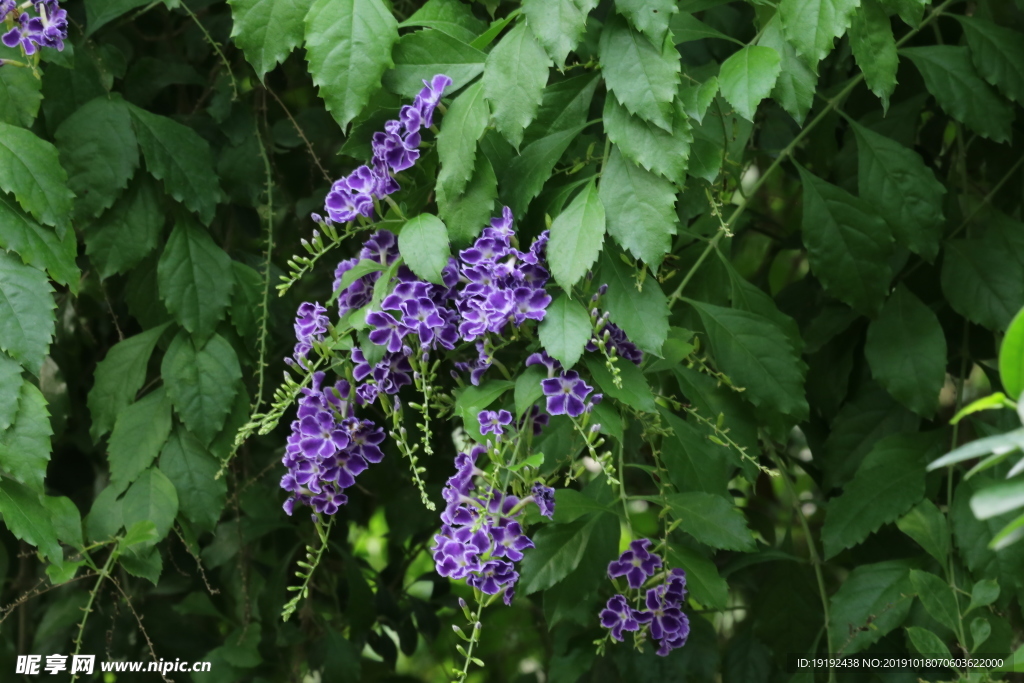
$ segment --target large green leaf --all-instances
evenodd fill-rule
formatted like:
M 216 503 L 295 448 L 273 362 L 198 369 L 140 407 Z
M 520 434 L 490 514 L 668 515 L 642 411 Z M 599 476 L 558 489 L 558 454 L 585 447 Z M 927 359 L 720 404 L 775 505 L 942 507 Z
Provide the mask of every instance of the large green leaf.
M 834 39 L 842 36 L 850 25 L 855 11 L 859 4 L 859 0 L 783 0 L 778 7 L 784 32 L 788 40 L 795 46 L 798 53 L 810 59 L 813 67 L 832 50 Z
M 858 186 L 860 197 L 876 208 L 889 225 L 896 240 L 931 261 L 937 255 L 944 222 L 942 203 L 946 190 L 917 153 L 890 138 L 853 123 L 852 127 L 857 138 L 858 158 Z
M 551 226 L 550 237 L 546 251 L 548 264 L 554 279 L 567 293 L 582 278 L 595 262 L 602 248 L 606 227 L 604 207 L 599 197 L 596 183 L 591 179 L 553 222 Z
M 164 388 L 160 387 L 120 411 L 117 415 L 107 448 L 110 473 L 110 485 L 119 491 L 125 490 L 136 478 L 152 464 L 168 439 L 172 425 L 171 406 Z
M 774 48 L 760 45 L 746 45 L 723 62 L 718 78 L 722 95 L 733 106 L 740 115 L 749 120 L 753 120 L 758 104 L 771 93 L 781 72 L 781 57 Z
M 925 464 L 940 453 L 945 437 L 942 429 L 934 432 L 891 435 L 879 441 L 866 456 L 851 482 L 846 485 L 841 495 L 829 501 L 828 510 L 822 536 L 826 558 L 831 558 L 846 548 L 859 544 L 884 524 L 894 521 L 920 501 L 925 492 Z
M 1019 103 L 1024 102 L 1024 46 L 1020 32 L 977 17 L 953 15 L 962 25 L 970 50 L 972 60 L 978 72 L 986 81 L 995 86 L 1009 99 Z
M 451 91 L 458 90 L 483 72 L 486 54 L 440 30 L 426 29 L 402 36 L 393 49 L 394 67 L 384 74 L 383 85 L 404 97 L 414 97 L 423 87 L 423 80 L 429 81 L 434 75 L 444 74 L 452 78 Z
M 133 9 L 149 4 L 150 0 L 86 0 L 85 5 L 87 29 L 87 35 L 94 33 L 100 28 L 108 23 Z
M 764 406 L 798 418 L 805 418 L 808 413 L 808 405 L 804 394 L 803 383 L 807 368 L 795 351 L 789 339 L 775 324 L 761 315 L 733 308 L 727 308 L 699 302 L 691 302 L 698 312 L 707 332 L 718 367 L 737 385 L 745 389 L 744 395 L 756 406 Z
M 680 545 L 674 545 L 667 552 L 668 567 L 685 569 L 687 576 L 687 588 L 695 599 L 713 609 L 723 609 L 727 607 L 729 592 L 728 582 L 720 576 L 715 563 L 687 547 Z
M 905 560 L 891 560 L 872 564 L 863 564 L 856 566 L 831 599 L 829 630 L 830 650 L 837 653 L 841 647 L 844 654 L 854 654 L 863 650 L 903 623 L 909 613 L 913 600 L 913 590 L 910 580 L 910 563 Z
M 145 382 L 147 366 L 151 355 L 159 339 L 170 323 L 167 323 L 128 338 L 112 346 L 103 360 L 98 363 L 94 374 L 95 382 L 89 393 L 87 401 L 91 417 L 90 434 L 95 442 L 113 428 L 118 414 L 131 403 Z
M 544 526 L 533 537 L 535 548 L 528 551 L 519 567 L 521 578 L 516 591 L 526 595 L 552 587 L 576 569 L 588 551 L 588 547 L 593 545 L 605 551 L 597 554 L 614 556 L 617 544 L 618 521 L 614 515 L 600 512 L 568 524 L 555 524 Z
M 728 484 L 733 467 L 729 460 L 727 448 L 712 443 L 692 425 L 666 410 L 662 410 L 661 414 L 672 431 L 672 437 L 662 440 L 661 458 L 673 484 L 679 492 L 699 491 L 718 495 L 728 500 Z
M 586 27 L 587 15 L 597 3 L 593 0 L 524 0 L 522 6 L 528 25 L 539 43 L 546 51 L 560 69 L 564 68 L 567 55 L 579 42 Z
M 893 239 L 887 224 L 871 205 L 799 167 L 804 195 L 804 205 L 802 229 L 811 269 L 834 296 L 861 312 L 872 315 L 881 306 L 888 288 L 891 275 L 888 259 L 891 252 Z
M 674 14 L 679 11 L 674 0 L 615 0 L 615 6 L 618 12 L 626 17 L 635 28 L 648 36 L 655 45 L 662 44 Z
M 1013 254 L 988 241 L 974 238 L 952 240 L 947 243 L 944 251 L 941 275 L 942 290 L 951 307 L 966 318 L 991 330 L 1005 330 L 1014 316 L 1024 303 L 1024 282 L 1021 278 L 1021 268 Z
M 36 77 L 29 68 L 9 68 L 0 70 L 0 122 L 30 128 L 35 120 L 42 100 L 41 89 L 41 79 Z M 0 58 L 14 59 L 20 52 L 0 45 Z
M 187 334 L 180 333 L 172 342 L 163 359 L 161 370 L 168 396 L 181 420 L 201 441 L 204 445 L 208 445 L 222 428 L 229 413 L 242 376 L 237 355 L 229 343 L 219 335 L 214 335 L 202 346 L 198 348 Z
M 439 216 L 447 226 L 449 238 L 454 244 L 461 245 L 469 243 L 482 231 L 483 227 L 491 217 L 498 194 L 496 177 L 490 161 L 485 154 L 477 154 L 474 165 L 473 175 L 463 192 L 453 196 L 448 195 L 443 184 L 439 183 L 436 189 Z
M 998 96 L 987 83 L 982 80 L 971 61 L 970 52 L 967 46 L 934 45 L 925 47 L 903 48 L 901 52 L 913 62 L 924 78 L 926 86 L 945 112 L 978 133 L 997 142 L 1009 142 L 1014 114 L 1012 107 Z
M 660 48 L 651 43 L 649 39 L 631 27 L 622 17 L 615 15 L 609 18 L 601 33 L 599 51 L 604 79 L 608 88 L 627 110 L 667 131 L 672 131 L 673 110 L 672 106 L 679 84 L 679 74 L 681 70 L 678 52 L 667 38 Z
M 85 104 L 62 122 L 54 134 L 61 162 L 68 174 L 68 187 L 76 194 L 75 207 L 77 216 L 93 217 L 110 207 L 131 179 L 139 165 L 139 147 L 131 123 L 131 116 L 125 102 L 119 98 L 99 97 Z
M 801 125 L 814 102 L 817 79 L 817 74 L 808 65 L 806 59 L 800 56 L 791 42 L 787 40 L 784 34 L 780 17 L 777 13 L 766 25 L 757 44 L 775 49 L 781 59 L 781 69 L 771 96 Z
M 671 248 L 671 238 L 677 233 L 676 196 L 676 187 L 670 182 L 632 163 L 614 146 L 603 169 L 599 190 L 600 198 L 605 208 L 608 232 L 623 248 L 653 267 L 657 268 Z
M 22 369 L 19 363 L 5 353 L 0 352 L 0 433 L 4 432 L 13 424 L 17 414 L 22 383 Z
M 1015 400 L 1019 399 L 1024 389 L 1024 308 L 1013 319 L 1009 326 L 1000 346 L 998 367 L 1001 381 L 1006 394 Z
M 146 174 L 139 174 L 111 208 L 84 229 L 84 236 L 87 253 L 102 279 L 128 271 L 139 263 L 157 247 L 166 218 L 161 206 L 159 188 Z
M 4 351 L 34 374 L 38 375 L 54 333 L 56 304 L 53 299 L 53 289 L 43 272 L 20 262 L 17 257 L 0 249 L 0 351 Z
M 869 325 L 864 353 L 876 381 L 884 387 L 900 402 L 923 417 L 931 417 L 938 407 L 940 394 L 945 382 L 946 354 L 947 350 L 944 332 L 935 313 L 904 286 L 900 284 L 890 296 L 878 317 Z
M 534 118 L 542 99 L 542 93 L 547 82 L 550 60 L 526 24 L 521 23 L 504 36 L 487 57 L 482 83 L 484 96 L 490 102 L 495 128 L 517 149 L 523 139 L 523 133 L 526 127 Z
M 248 62 L 252 65 L 257 77 L 261 79 L 279 63 L 283 62 L 294 49 L 302 42 L 304 31 L 303 19 L 309 10 L 313 0 L 229 0 L 233 22 L 231 37 L 236 45 L 242 49 Z
M 692 132 L 681 102 L 677 100 L 673 131 L 668 132 L 632 114 L 613 97 L 606 97 L 603 118 L 603 122 L 609 138 L 626 158 L 648 170 L 658 174 L 680 186 L 684 185 L 692 138 Z
M 20 390 L 18 394 L 17 412 L 12 426 L 0 433 L 0 467 L 12 477 L 37 493 L 43 493 L 47 465 L 50 459 L 50 438 L 53 432 L 50 421 L 45 397 L 32 383 L 25 381 L 20 383 Z
M 639 412 L 655 412 L 657 408 L 652 391 L 645 376 L 636 365 L 631 362 L 621 359 L 616 362 L 620 386 L 615 383 L 615 379 L 604 360 L 596 357 L 586 358 L 586 365 L 592 376 L 605 396 L 614 398 Z M 619 415 L 613 412 L 617 420 Z
M 25 263 L 47 271 L 52 279 L 71 288 L 72 292 L 77 293 L 80 274 L 75 259 L 77 251 L 77 238 L 73 231 L 65 232 L 63 239 L 59 238 L 53 229 L 42 226 L 20 209 L 8 195 L 0 194 L 0 249 L 9 249 L 17 253 Z
M 214 529 L 225 504 L 227 487 L 225 477 L 216 478 L 221 465 L 191 432 L 178 425 L 171 434 L 160 455 L 159 469 L 166 475 L 177 491 L 181 513 L 200 528 L 210 531 Z
M 541 138 L 563 131 L 577 128 L 587 122 L 594 94 L 600 81 L 599 74 L 584 74 L 556 82 L 545 87 L 541 105 L 534 120 L 525 132 L 524 143 L 528 145 Z
M 702 543 L 717 549 L 750 552 L 756 549 L 755 541 L 743 515 L 731 502 L 721 496 L 710 493 L 693 491 L 668 495 L 664 498 L 679 529 L 689 534 Z
M 667 300 L 656 279 L 648 277 L 638 290 L 634 269 L 629 266 L 612 250 L 606 249 L 600 260 L 596 280 L 601 283 L 608 284 L 609 288 L 602 300 L 612 322 L 624 330 L 631 341 L 644 351 L 658 355 L 668 335 L 668 321 L 669 309 Z
M 31 490 L 14 480 L 6 477 L 0 481 L 0 512 L 3 516 L 4 525 L 16 537 L 35 547 L 52 562 L 59 564 L 63 562 L 63 552 L 59 544 L 48 510 L 40 501 L 39 492 Z
M 174 485 L 161 471 L 155 468 L 149 468 L 129 488 L 122 501 L 123 522 L 126 529 L 131 529 L 136 523 L 148 520 L 154 524 L 156 531 L 156 538 L 146 543 L 152 545 L 167 536 L 178 512 L 179 502 Z
M 540 325 L 538 332 L 540 340 L 549 355 L 559 361 L 566 370 L 571 369 L 582 355 L 586 344 L 592 336 L 592 322 L 586 308 L 578 300 L 573 300 L 567 294 L 563 293 L 557 296 L 547 308 L 544 319 Z
M 415 274 L 423 279 L 436 284 L 442 284 L 442 270 L 446 267 L 451 256 L 447 228 L 441 220 L 432 214 L 421 214 L 408 220 L 402 228 L 398 238 L 398 246 L 404 261 Z
M 888 15 L 878 0 L 862 0 L 860 10 L 853 13 L 853 20 L 849 31 L 851 48 L 868 86 L 882 102 L 884 110 L 888 110 L 890 96 L 895 89 L 898 64 L 898 57 L 896 45 Z
M 164 116 L 157 115 L 131 105 L 131 111 L 140 148 L 145 159 L 147 170 L 156 178 L 163 181 L 165 190 L 176 200 L 183 203 L 189 210 L 196 212 L 205 224 L 209 224 L 213 218 L 222 194 L 208 143 L 192 129 Z
M 67 186 L 67 175 L 60 163 L 57 148 L 23 128 L 0 122 L 0 190 L 12 193 L 20 206 L 40 222 L 58 228 L 58 235 L 62 236 L 71 217 L 73 193 Z
M 546 181 L 550 178 L 555 165 L 571 143 L 576 139 L 584 126 L 580 125 L 575 127 L 559 131 L 541 138 L 525 146 L 519 156 L 513 158 L 507 168 L 507 176 L 512 182 L 502 183 L 502 198 L 512 210 L 514 215 L 523 215 L 533 199 L 540 193 Z
M 956 632 L 960 625 L 960 611 L 952 588 L 948 583 L 938 576 L 925 571 L 915 569 L 910 572 L 910 579 L 916 593 L 930 615 L 952 631 Z
M 194 224 L 191 220 L 180 220 L 170 235 L 158 264 L 158 279 L 160 296 L 174 318 L 200 341 L 209 338 L 226 312 L 234 284 L 231 260 L 223 250 L 217 246 L 207 232 Z
M 442 122 L 437 139 L 437 149 L 441 168 L 437 182 L 438 186 L 444 186 L 445 195 L 457 195 L 463 191 L 473 175 L 478 143 L 486 130 L 490 117 L 489 108 L 483 96 L 482 84 L 478 82 L 468 88 L 453 101 Z
M 931 500 L 926 498 L 895 522 L 898 528 L 913 539 L 933 557 L 941 563 L 946 562 L 949 550 L 950 534 L 945 516 Z
M 393 65 L 391 50 L 398 37 L 397 22 L 381 0 L 316 0 L 306 17 L 305 44 L 309 71 L 327 108 L 342 128 L 346 127 L 360 112 L 380 85 L 384 72 Z

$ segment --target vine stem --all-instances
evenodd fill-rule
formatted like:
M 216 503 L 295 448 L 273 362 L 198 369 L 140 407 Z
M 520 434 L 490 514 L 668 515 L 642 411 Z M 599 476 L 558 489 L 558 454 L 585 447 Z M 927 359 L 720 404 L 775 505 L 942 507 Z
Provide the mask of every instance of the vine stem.
M 72 655 L 72 660 L 76 656 L 80 654 L 85 627 L 102 583 L 106 579 L 107 579 L 118 554 L 116 548 L 110 552 L 104 565 L 98 573 L 97 580 L 92 590 L 84 610 L 83 618 L 79 625 L 78 635 L 75 640 L 75 649 Z M 71 679 L 72 683 L 78 679 L 78 675 L 74 674 Z
M 480 629 L 478 626 L 481 622 L 481 618 L 484 607 L 484 601 L 478 594 L 477 599 L 478 604 L 473 624 L 471 624 L 472 634 L 466 650 L 466 655 L 463 668 L 458 674 L 458 682 L 461 683 L 465 681 L 468 676 L 469 668 L 472 661 L 472 654 L 475 646 L 478 641 Z
M 263 288 L 259 329 L 259 353 L 257 365 L 258 379 L 258 385 L 257 394 L 251 412 L 256 413 L 262 405 L 265 375 L 266 358 L 267 325 L 268 315 L 271 259 L 273 247 L 273 235 L 274 221 L 272 171 L 270 161 L 264 144 L 257 128 L 256 137 L 261 157 L 263 161 L 266 175 L 267 213 L 267 223 L 266 246 L 264 256 Z
M 211 45 L 226 69 L 232 89 L 233 95 L 232 100 L 238 100 L 238 87 L 236 79 L 229 63 L 220 46 L 212 37 L 205 27 L 188 6 L 186 2 L 181 2 L 180 5 L 191 18 L 203 34 L 208 43 Z

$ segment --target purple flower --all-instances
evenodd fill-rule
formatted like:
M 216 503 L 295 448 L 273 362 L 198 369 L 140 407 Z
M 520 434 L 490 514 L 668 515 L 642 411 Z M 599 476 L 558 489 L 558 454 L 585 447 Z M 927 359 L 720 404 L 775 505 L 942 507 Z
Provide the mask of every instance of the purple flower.
M 513 311 L 516 325 L 520 325 L 527 319 L 542 321 L 545 316 L 547 307 L 553 299 L 542 289 L 532 289 L 525 287 L 519 287 L 513 291 Z
M 531 494 L 540 511 L 540 515 L 553 519 L 555 504 L 555 492 L 554 488 L 546 486 L 539 482 L 532 485 Z
M 646 594 L 645 604 L 648 610 L 651 636 L 657 640 L 667 639 L 671 640 L 682 638 L 684 642 L 689 633 L 689 623 L 687 618 L 677 606 L 668 603 L 662 599 L 657 589 L 649 589 Z
M 397 244 L 397 239 L 393 233 L 387 230 L 379 230 L 370 237 L 364 244 L 359 253 L 359 259 L 371 260 L 384 265 L 389 265 L 398 258 L 399 254 Z
M 537 352 L 533 353 L 528 356 L 525 362 L 525 366 L 528 367 L 535 365 L 542 365 L 547 369 L 549 376 L 553 374 L 553 372 L 561 370 L 561 364 L 556 360 L 550 357 L 544 349 Z
M 512 561 L 520 561 L 523 557 L 523 550 L 535 547 L 533 542 L 524 534 L 521 526 L 518 522 L 507 519 L 503 519 L 498 523 L 489 528 L 493 541 L 493 556 L 498 557 L 504 557 Z
M 68 25 L 66 11 L 60 8 L 57 0 L 33 0 L 33 8 L 39 16 L 32 16 L 26 11 L 14 18 L 15 26 L 0 38 L 0 42 L 10 48 L 21 47 L 27 56 L 36 53 L 37 46 L 54 48 L 59 51 L 63 50 Z M 16 2 L 0 2 L 0 22 L 17 10 Z
M 622 553 L 618 560 L 611 562 L 608 567 L 608 574 L 610 578 L 626 576 L 630 588 L 640 588 L 646 581 L 662 564 L 661 558 L 656 555 L 651 554 L 648 549 L 652 543 L 649 539 L 639 539 L 631 542 L 628 550 Z
M 529 413 L 520 421 L 519 429 L 523 429 L 527 423 L 531 424 L 532 432 L 535 437 L 542 433 L 544 427 L 548 425 L 550 421 L 550 416 L 543 412 L 538 405 L 532 405 Z
M 489 595 L 494 595 L 501 591 L 503 586 L 514 584 L 519 579 L 519 574 L 515 571 L 513 563 L 503 560 L 490 560 L 482 564 L 480 568 L 468 576 L 467 583 L 472 587 L 476 588 Z
M 622 631 L 637 631 L 639 627 L 636 611 L 630 607 L 625 596 L 618 594 L 611 597 L 608 601 L 605 609 L 600 612 L 600 620 L 603 627 L 611 630 L 612 637 L 619 642 L 623 641 Z
M 366 217 L 372 216 L 374 210 L 373 197 L 380 181 L 378 177 L 370 167 L 364 165 L 355 169 L 350 175 L 335 181 L 325 201 L 325 210 L 332 221 L 342 223 L 352 221 L 359 215 Z
M 583 413 L 586 407 L 585 400 L 587 396 L 593 389 L 582 380 L 576 371 L 569 371 L 556 378 L 545 379 L 541 381 L 543 393 L 548 397 L 546 404 L 547 412 L 551 415 L 559 415 L 566 414 L 572 417 L 578 417 Z
M 478 418 L 481 434 L 493 433 L 495 436 L 500 438 L 505 432 L 504 427 L 510 424 L 512 420 L 512 416 L 510 412 L 502 409 L 496 412 L 485 410 L 479 413 Z
M 401 309 L 403 316 L 403 324 L 416 333 L 423 344 L 429 344 L 433 339 L 435 330 L 443 326 L 445 322 L 439 313 L 436 305 L 429 298 L 410 299 L 401 304 Z
M 402 350 L 403 343 L 402 339 L 409 332 L 408 328 L 388 313 L 379 311 L 372 311 L 367 314 L 366 323 L 374 328 L 369 334 L 370 341 L 377 345 L 386 347 L 389 352 L 396 353 Z
M 419 109 L 422 125 L 429 128 L 432 124 L 432 119 L 433 113 L 442 96 L 443 92 L 452 82 L 451 78 L 445 75 L 435 75 L 430 82 L 423 81 L 425 86 L 415 98 L 413 106 Z
M 440 575 L 455 579 L 463 578 L 468 574 L 481 568 L 479 557 L 490 549 L 490 541 L 485 532 L 479 529 L 475 530 L 468 527 L 456 529 L 444 524 L 440 534 L 434 536 L 435 544 L 432 549 L 436 569 Z
M 326 309 L 317 302 L 304 302 L 299 307 L 294 325 L 294 329 L 297 340 L 301 341 L 322 340 L 327 331 L 329 320 L 326 315 Z

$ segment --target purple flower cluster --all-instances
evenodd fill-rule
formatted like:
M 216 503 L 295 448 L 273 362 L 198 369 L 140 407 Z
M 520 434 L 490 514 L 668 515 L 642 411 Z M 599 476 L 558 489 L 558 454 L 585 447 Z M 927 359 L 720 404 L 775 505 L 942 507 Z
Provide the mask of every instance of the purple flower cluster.
M 380 462 L 384 455 L 378 445 L 385 439 L 384 431 L 369 420 L 361 420 L 354 415 L 349 399 L 350 387 L 347 381 L 341 380 L 332 387 L 323 388 L 324 372 L 315 372 L 312 377 L 311 386 L 303 389 L 282 462 L 288 470 L 281 481 L 281 487 L 292 494 L 282 506 L 288 515 L 292 515 L 296 502 L 308 505 L 319 513 L 333 516 L 348 500 L 343 491 L 355 483 L 355 478 L 371 464 Z
M 335 182 L 326 198 L 325 209 L 331 221 L 342 223 L 353 220 L 358 216 L 370 217 L 374 211 L 374 199 L 380 199 L 397 191 L 400 187 L 392 175 L 411 167 L 419 157 L 420 129 L 431 126 L 434 111 L 444 91 L 453 81 L 446 75 L 435 75 L 415 97 L 413 104 L 403 106 L 399 113 L 399 119 L 386 122 L 384 131 L 375 133 L 372 139 L 373 159 L 372 164 L 358 167 L 351 173 Z
M 0 38 L 0 42 L 10 48 L 21 47 L 27 56 L 36 53 L 37 46 L 54 48 L 59 51 L 63 50 L 68 26 L 66 11 L 60 8 L 57 0 L 31 0 L 36 15 L 31 15 L 27 10 L 14 17 L 15 26 Z M 17 0 L 0 0 L 0 22 L 4 21 L 9 15 L 17 11 Z
M 297 341 L 293 351 L 294 359 L 285 359 L 286 363 L 291 364 L 296 363 L 306 368 L 305 361 L 312 347 L 313 342 L 322 341 L 328 330 L 329 320 L 326 314 L 326 309 L 317 302 L 303 302 L 298 309 L 294 325 L 294 329 Z
M 554 517 L 554 490 L 538 482 L 534 485 L 530 496 L 521 500 L 486 486 L 477 487 L 475 479 L 484 473 L 476 467 L 479 456 L 487 452 L 485 447 L 477 445 L 468 453 L 461 453 L 455 458 L 456 472 L 448 481 L 443 493 L 447 505 L 441 516 L 443 524 L 432 549 L 437 574 L 453 579 L 466 579 L 468 584 L 486 594 L 493 595 L 503 591 L 503 599 L 506 605 L 511 603 L 519 576 L 514 563 L 522 559 L 524 550 L 535 546 L 525 534 L 518 518 L 527 503 L 534 502 L 544 516 Z
M 686 593 L 686 575 L 683 569 L 671 569 L 663 583 L 647 590 L 644 599 L 645 610 L 631 607 L 626 597 L 620 593 L 611 597 L 599 615 L 602 626 L 610 630 L 612 638 L 621 642 L 623 638 L 623 631 L 639 631 L 642 625 L 647 627 L 652 638 L 659 643 L 657 655 L 666 656 L 672 650 L 684 646 L 690 631 L 689 620 L 681 609 Z M 640 539 L 630 543 L 630 547 L 615 561 L 609 564 L 608 573 L 610 578 L 625 576 L 631 589 L 640 589 L 644 584 L 662 565 L 661 558 L 649 552 L 650 540 Z

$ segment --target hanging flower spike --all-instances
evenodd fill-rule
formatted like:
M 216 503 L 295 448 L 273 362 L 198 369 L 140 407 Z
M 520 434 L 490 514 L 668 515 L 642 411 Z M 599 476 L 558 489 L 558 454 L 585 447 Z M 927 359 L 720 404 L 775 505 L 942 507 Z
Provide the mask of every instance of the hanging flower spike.
M 661 558 L 656 555 L 651 554 L 648 550 L 651 544 L 650 539 L 639 539 L 631 542 L 628 550 L 622 553 L 618 560 L 611 562 L 608 567 L 608 574 L 610 578 L 626 576 L 629 588 L 640 588 L 646 581 L 662 564 Z
M 545 379 L 541 381 L 542 388 L 544 395 L 548 397 L 546 403 L 547 411 L 551 416 L 567 414 L 571 417 L 579 417 L 586 409 L 585 399 L 594 390 L 582 380 L 576 371 L 569 371 L 556 378 Z
M 540 515 L 553 519 L 555 504 L 555 492 L 554 488 L 546 486 L 539 482 L 532 485 L 531 494 L 540 511 Z

